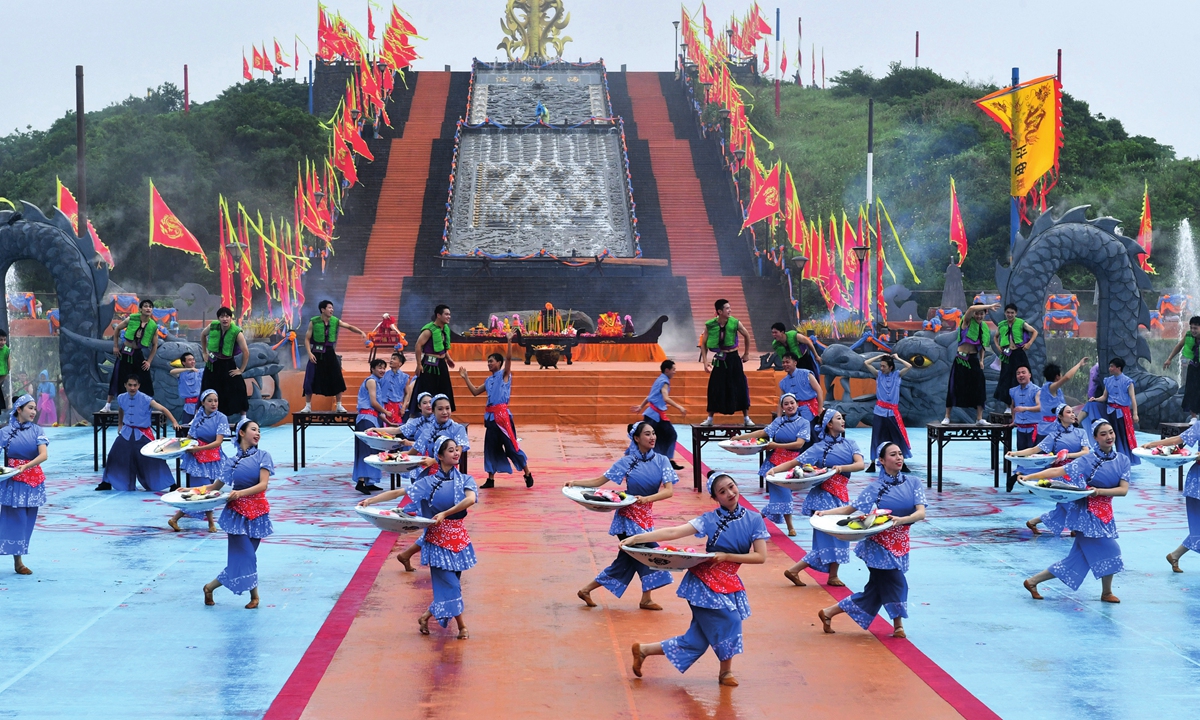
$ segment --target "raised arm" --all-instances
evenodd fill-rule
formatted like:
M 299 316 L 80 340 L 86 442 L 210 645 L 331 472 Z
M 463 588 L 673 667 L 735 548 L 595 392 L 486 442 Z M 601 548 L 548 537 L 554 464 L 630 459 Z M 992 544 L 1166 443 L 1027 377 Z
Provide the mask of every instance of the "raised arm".
M 905 375 L 914 368 L 912 364 L 897 356 L 893 356 L 895 361 L 900 367 L 898 371 L 901 377 Z
M 511 372 L 512 356 L 512 345 L 514 335 L 512 331 L 509 331 L 506 335 L 507 342 L 506 345 L 505 359 L 503 367 L 502 379 L 506 382 L 510 380 L 512 376 Z
M 363 330 L 349 323 L 339 319 L 340 326 L 345 328 L 351 331 L 359 334 L 365 338 L 367 337 L 367 333 Z
M 876 364 L 883 356 L 881 355 L 877 355 L 864 361 L 864 368 L 870 373 L 872 377 L 877 377 L 880 371 Z
M 1055 393 L 1064 386 L 1071 379 L 1072 379 L 1083 366 L 1088 363 L 1089 358 L 1085 356 L 1079 360 L 1076 364 L 1066 371 L 1058 380 L 1051 383 L 1050 392 Z
M 469 391 L 473 396 L 477 396 L 485 392 L 486 388 L 483 384 L 476 386 L 471 382 L 466 366 L 460 368 L 459 373 L 460 376 L 464 381 Z

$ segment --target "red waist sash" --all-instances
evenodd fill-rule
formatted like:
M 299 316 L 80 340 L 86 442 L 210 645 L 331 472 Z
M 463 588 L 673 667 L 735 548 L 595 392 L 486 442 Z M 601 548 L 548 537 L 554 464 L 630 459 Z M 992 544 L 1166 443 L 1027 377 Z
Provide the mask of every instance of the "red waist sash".
M 216 447 L 203 450 L 199 450 L 193 453 L 193 455 L 197 462 L 204 463 L 209 463 L 221 460 L 221 451 L 220 447 Z
M 820 486 L 826 491 L 838 498 L 842 503 L 849 503 L 848 484 L 848 477 L 843 474 L 838 474 L 822 482 Z
M 40 465 L 24 471 L 12 477 L 13 481 L 24 483 L 31 487 L 37 487 L 43 484 L 45 480 L 44 471 Z M 16 467 L 30 461 L 11 458 L 7 460 L 7 467 Z
M 902 557 L 910 552 L 909 525 L 896 525 L 870 538 L 883 547 L 896 557 Z
M 892 412 L 901 434 L 906 444 L 911 448 L 911 443 L 908 436 L 905 425 L 897 404 L 878 401 L 875 403 L 879 407 Z
M 1121 416 L 1123 420 L 1125 438 L 1130 451 L 1138 446 L 1131 411 L 1129 406 L 1117 405 L 1110 403 L 1108 405 L 1109 410 L 1114 411 Z
M 519 452 L 520 450 L 512 421 L 512 416 L 507 403 L 500 403 L 502 404 L 489 405 L 485 407 L 485 412 L 494 414 L 494 421 L 502 432 L 508 437 L 516 451 Z
M 1112 521 L 1114 516 L 1112 506 L 1112 497 L 1108 496 L 1096 496 L 1095 495 L 1087 497 L 1087 507 L 1089 512 L 1106 524 Z
M 361 408 L 357 410 L 357 414 L 365 415 L 378 418 L 379 413 L 372 408 Z
M 788 450 L 777 447 L 768 457 L 768 461 L 774 466 L 778 466 L 799 456 L 800 452 L 793 450 Z
M 710 560 L 688 569 L 707 587 L 718 594 L 728 594 L 744 590 L 744 586 L 738 575 L 741 563 L 729 562 L 717 562 Z
M 454 552 L 460 552 L 470 544 L 470 538 L 465 527 L 464 519 L 446 519 L 427 528 L 424 537 L 425 541 Z
M 796 400 L 800 408 L 807 408 L 813 417 L 820 416 L 821 410 L 819 399 L 815 397 L 804 401 Z
M 650 406 L 656 411 L 660 418 L 660 422 L 670 422 L 670 421 L 667 415 L 667 410 L 668 408 L 665 404 L 661 409 L 651 403 Z
M 616 513 L 629 519 L 645 530 L 653 530 L 654 524 L 653 503 L 634 503 L 634 504 L 624 507 L 618 509 Z
M 268 513 L 271 508 L 264 492 L 248 496 L 242 496 L 228 502 L 227 507 L 251 521 L 252 520 Z
M 152 441 L 156 439 L 154 433 L 151 428 L 141 428 L 133 426 L 125 426 L 128 427 L 136 433 L 139 433 L 146 437 L 147 439 Z
M 399 425 L 403 414 L 403 408 L 399 402 L 387 402 L 384 405 L 388 421 L 395 425 Z
M 187 398 L 183 398 L 183 403 L 185 407 L 190 406 L 194 406 L 198 404 L 199 398 L 197 397 L 189 397 Z
M 1037 442 L 1038 435 L 1037 431 L 1038 427 L 1038 423 L 1027 424 L 1019 423 L 1015 423 L 1015 427 L 1022 431 L 1032 433 L 1031 441 L 1035 443 Z

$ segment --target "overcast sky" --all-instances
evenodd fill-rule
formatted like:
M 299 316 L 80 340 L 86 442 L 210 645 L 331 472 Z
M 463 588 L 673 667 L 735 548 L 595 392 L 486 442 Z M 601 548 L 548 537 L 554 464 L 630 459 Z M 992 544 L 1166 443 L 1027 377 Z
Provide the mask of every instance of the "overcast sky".
M 1200 157 L 1200 134 L 1194 130 L 1200 113 L 1200 84 L 1197 80 L 1195 31 L 1200 25 L 1200 4 L 1192 0 L 1011 0 L 1004 2 L 972 0 L 828 0 L 761 4 L 772 22 L 779 6 L 791 64 L 795 62 L 797 17 L 803 17 L 806 78 L 813 43 L 824 52 L 828 76 L 860 65 L 879 76 L 893 60 L 913 64 L 915 30 L 921 33 L 921 63 L 948 77 L 1006 82 L 1014 65 L 1025 79 L 1055 72 L 1055 49 L 1064 49 L 1064 88 L 1098 112 L 1121 119 L 1131 133 L 1148 135 L 1174 147 L 1181 156 Z M 98 108 L 167 81 L 182 85 L 183 65 L 189 65 L 192 97 L 204 102 L 241 78 L 241 54 L 254 44 L 278 38 L 290 54 L 294 35 L 315 51 L 316 3 L 309 0 L 166 0 L 0 0 L 0 15 L 6 25 L 0 59 L 5 88 L 0 97 L 0 135 L 29 126 L 41 130 L 74 105 L 74 65 L 85 65 L 88 108 Z M 565 57 L 604 58 L 610 70 L 671 70 L 679 5 L 668 0 L 564 0 L 571 17 Z M 467 70 L 472 57 L 496 57 L 505 0 L 406 0 L 402 5 L 427 40 L 415 42 L 422 56 L 415 68 Z M 329 2 L 328 8 L 339 11 L 365 33 L 367 2 Z M 715 0 L 707 5 L 714 21 L 743 13 L 750 3 Z M 375 12 L 381 26 L 391 5 Z

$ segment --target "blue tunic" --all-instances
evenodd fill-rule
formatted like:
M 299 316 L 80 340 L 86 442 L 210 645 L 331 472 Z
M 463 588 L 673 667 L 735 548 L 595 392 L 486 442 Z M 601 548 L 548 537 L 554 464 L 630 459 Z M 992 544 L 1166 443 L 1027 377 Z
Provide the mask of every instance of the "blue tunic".
M 456 551 L 436 545 L 426 540 L 424 533 L 417 543 L 421 548 L 422 564 L 430 567 L 433 598 L 428 610 L 442 627 L 446 627 L 450 619 L 461 614 L 464 609 L 460 578 L 461 572 L 474 566 L 477 562 L 472 543 L 468 543 L 462 550 Z M 441 512 L 448 510 L 464 500 L 467 490 L 478 494 L 478 489 L 472 477 L 452 468 L 448 474 L 438 470 L 432 470 L 424 474 L 409 488 L 408 496 L 420 509 L 420 514 L 425 517 L 432 517 Z M 466 516 L 466 510 L 450 517 L 460 519 Z
M 132 396 L 125 392 L 116 397 L 116 403 L 123 412 L 123 420 L 118 436 L 109 452 L 102 479 L 118 491 L 134 491 L 138 482 L 147 490 L 157 492 L 167 490 L 174 482 L 175 478 L 164 460 L 143 456 L 140 451 L 154 436 L 149 431 L 152 421 L 151 397 L 139 391 Z
M 1053 381 L 1045 381 L 1040 389 L 1039 398 L 1042 421 L 1038 429 L 1039 436 L 1051 431 L 1051 427 L 1057 420 L 1054 410 L 1059 405 L 1065 403 L 1065 396 L 1061 387 L 1052 394 L 1049 388 L 1053 385 Z
M 1104 386 L 1107 391 L 1107 403 L 1129 407 L 1131 404 L 1129 389 L 1133 386 L 1133 382 L 1128 375 L 1122 373 L 1116 376 L 1110 375 L 1104 377 L 1103 382 Z
M 486 378 L 484 385 L 486 392 L 488 405 L 508 404 L 511 398 L 511 386 L 512 382 L 511 375 L 507 381 L 503 378 L 504 372 L 502 368 Z M 485 412 L 484 421 L 495 420 L 495 413 Z
M 664 387 L 670 387 L 670 378 L 665 374 L 661 374 L 653 383 L 646 400 L 649 404 L 644 414 L 647 417 L 656 422 L 662 421 L 662 413 L 666 413 L 668 406 L 662 393 Z
M 0 481 L 0 555 L 27 555 L 32 532 L 36 523 L 38 508 L 46 502 L 45 482 L 34 487 L 10 477 Z M 18 423 L 12 418 L 9 425 L 0 429 L 0 448 L 6 452 L 9 460 L 32 461 L 39 453 L 39 446 L 48 445 L 48 441 L 41 427 L 32 422 Z
M 189 426 L 188 436 L 205 444 L 214 442 L 217 436 L 230 437 L 231 431 L 227 416 L 218 410 L 209 414 L 201 408 Z M 226 468 L 230 461 L 222 445 L 217 448 L 221 459 L 203 463 L 198 460 L 194 453 L 185 453 L 181 459 L 181 467 L 189 476 L 210 480 L 223 479 Z
M 880 371 L 876 377 L 876 401 L 898 406 L 900 398 L 900 389 L 902 378 L 899 371 L 894 371 L 887 373 Z M 877 416 L 890 417 L 894 415 L 893 411 L 876 404 L 872 413 Z
M 1018 384 L 1008 391 L 1014 407 L 1031 407 L 1037 404 L 1042 389 L 1030 382 L 1023 386 Z M 1034 426 L 1035 427 L 1041 423 L 1042 415 L 1040 411 L 1023 411 L 1015 413 L 1013 420 L 1016 425 Z M 1020 428 L 1020 430 L 1027 432 L 1033 428 Z
M 895 478 L 888 477 L 885 472 L 881 472 L 878 479 L 861 492 L 852 504 L 858 512 L 869 513 L 876 507 L 888 509 L 893 515 L 900 516 L 912 515 L 918 505 L 926 505 L 925 487 L 919 478 L 902 472 Z M 897 556 L 870 537 L 858 542 L 854 553 L 863 560 L 869 568 L 884 569 L 897 569 L 906 573 L 909 568 L 908 554 Z
M 826 468 L 833 466 L 854 464 L 854 455 L 862 455 L 856 443 L 843 435 L 835 438 L 824 435 L 806 450 L 798 459 L 802 464 L 811 464 L 817 467 Z M 850 560 L 849 543 L 813 529 L 811 548 L 804 559 L 812 568 L 820 572 L 829 572 L 831 563 L 844 564 Z M 817 511 L 837 508 L 846 504 L 843 500 L 829 492 L 822 484 L 810 488 L 805 498 L 800 511 L 802 515 L 811 516 Z
M 470 447 L 466 427 L 451 419 L 440 425 L 436 420 L 432 419 L 421 428 L 421 434 L 416 441 L 413 450 L 418 453 L 427 456 L 433 456 L 433 444 L 440 436 L 447 436 L 451 438 L 466 452 Z
M 1106 522 L 1089 511 L 1089 502 L 1086 498 L 1069 503 L 1066 513 L 1066 527 L 1074 531 L 1075 537 L 1071 551 L 1066 558 L 1051 565 L 1047 570 L 1073 590 L 1077 590 L 1085 579 L 1089 569 L 1097 579 L 1123 571 L 1123 564 L 1114 517 Z M 1062 481 L 1080 489 L 1088 487 L 1103 488 L 1114 488 L 1129 478 L 1130 464 L 1127 456 L 1114 450 L 1107 453 L 1097 451 L 1077 459 L 1070 464 Z
M 1075 453 L 1085 448 L 1091 448 L 1090 438 L 1087 432 L 1078 426 L 1072 426 L 1066 429 L 1058 420 L 1048 425 L 1046 430 L 1039 429 L 1039 442 L 1038 447 L 1041 452 L 1055 454 L 1064 449 L 1071 453 Z M 1065 527 L 1067 509 L 1070 503 L 1057 503 L 1054 509 L 1041 515 L 1040 520 L 1052 534 L 1060 534 Z M 1045 437 L 1041 436 L 1045 432 Z
M 809 370 L 802 368 L 797 368 L 793 373 L 784 376 L 779 383 L 781 394 L 792 393 L 800 403 L 818 398 L 818 393 L 811 387 L 810 380 L 813 376 Z M 809 422 L 814 418 L 810 409 L 806 407 L 801 407 L 800 412 Z
M 127 440 L 134 440 L 134 429 L 147 429 L 151 427 L 152 423 L 151 397 L 139 391 L 131 397 L 128 392 L 120 394 L 116 400 L 119 407 L 124 412 L 122 425 L 119 435 Z
M 626 484 L 626 492 L 643 498 L 656 494 L 664 483 L 676 484 L 678 477 L 667 458 L 652 449 L 644 456 L 635 449 L 622 457 L 604 475 L 608 480 L 617 484 Z M 636 573 L 640 577 L 643 593 L 670 584 L 672 580 L 670 572 L 663 570 L 655 570 L 641 563 L 622 551 L 618 550 L 615 560 L 593 579 L 620 599 Z M 653 525 L 647 529 L 639 526 L 635 521 L 617 511 L 614 515 L 608 534 L 621 538 L 654 530 Z
M 410 441 L 415 442 L 421 437 L 426 426 L 435 422 L 432 413 L 428 415 L 419 415 L 412 417 L 401 425 L 400 436 Z
M 377 388 L 377 398 L 381 404 L 402 402 L 410 379 L 409 375 L 401 371 L 397 372 L 389 368 L 379 380 L 380 388 Z
M 228 543 L 227 556 L 227 565 L 216 578 L 219 582 L 237 595 L 258 586 L 256 551 L 261 539 L 274 533 L 268 512 L 251 520 L 226 505 L 219 519 L 219 525 L 227 534 Z M 274 475 L 274 465 L 270 454 L 255 447 L 245 451 L 239 447 L 238 453 L 230 464 L 224 481 L 235 490 L 247 489 L 258 484 L 261 470 L 265 468 L 270 475 Z
M 178 393 L 181 401 L 185 401 L 189 398 L 198 398 L 201 391 L 203 376 L 203 369 L 197 369 L 184 372 L 178 375 Z M 189 415 L 194 415 L 197 411 L 197 402 L 184 403 L 184 411 Z
M 798 440 L 808 440 L 811 432 L 811 421 L 798 412 L 794 415 L 776 417 L 764 430 L 766 436 L 774 442 L 781 444 L 793 443 Z M 767 482 L 768 502 L 762 509 L 762 515 L 774 523 L 784 522 L 784 516 L 792 514 L 794 509 L 792 490 Z M 759 476 L 765 476 L 776 464 L 771 459 L 773 451 L 759 468 Z
M 1181 544 L 1194 552 L 1200 552 L 1200 463 L 1193 462 L 1186 476 L 1183 493 L 1185 497 L 1186 516 L 1188 521 L 1189 533 Z M 1185 430 L 1181 437 L 1183 444 L 1192 446 L 1194 450 L 1200 450 L 1200 422 L 1193 424 Z
M 382 405 L 385 401 L 382 396 L 382 379 L 373 374 L 363 381 L 357 396 L 357 412 L 355 424 L 355 430 L 359 432 L 382 426 L 378 411 L 371 405 L 370 394 L 367 383 L 374 379 L 376 383 L 376 402 Z M 369 464 L 364 460 L 377 452 L 359 438 L 355 436 L 354 447 L 354 462 L 352 470 L 352 477 L 360 481 L 372 481 L 380 479 L 382 475 L 382 470 Z

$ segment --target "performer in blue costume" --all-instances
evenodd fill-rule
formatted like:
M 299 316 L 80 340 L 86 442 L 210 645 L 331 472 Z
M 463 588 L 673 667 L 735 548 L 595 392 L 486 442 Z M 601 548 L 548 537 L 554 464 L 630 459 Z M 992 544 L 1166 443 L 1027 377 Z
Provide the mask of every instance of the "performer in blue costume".
M 48 459 L 48 441 L 41 427 L 34 423 L 37 413 L 36 402 L 32 395 L 25 394 L 15 400 L 8 425 L 0 431 L 0 448 L 5 454 L 7 468 L 20 468 L 18 473 L 0 478 L 0 555 L 12 555 L 16 574 L 29 575 L 33 572 L 23 562 L 23 556 L 28 553 L 30 539 L 37 520 L 38 508 L 46 503 L 45 476 L 41 466 Z
M 360 432 L 381 427 L 381 418 L 387 414 L 383 404 L 381 388 L 381 382 L 388 367 L 388 363 L 379 357 L 370 362 L 371 373 L 360 386 L 357 397 L 357 410 L 355 430 Z M 354 461 L 352 475 L 356 480 L 356 490 L 367 495 L 382 489 L 374 483 L 382 477 L 382 470 L 366 463 L 365 459 L 376 452 L 362 440 L 355 436 L 354 447 Z
M 1103 379 L 1104 390 L 1099 396 L 1090 398 L 1088 402 L 1107 403 L 1107 420 L 1116 432 L 1117 451 L 1124 455 L 1132 465 L 1139 465 L 1142 460 L 1132 454 L 1132 449 L 1138 446 L 1135 433 L 1139 418 L 1135 388 L 1132 379 L 1124 373 L 1125 361 L 1118 356 L 1110 361 L 1108 368 L 1109 375 Z
M 506 354 L 493 353 L 487 357 L 487 364 L 490 374 L 481 386 L 473 385 L 466 367 L 460 367 L 460 375 L 474 397 L 487 392 L 487 404 L 484 415 L 485 434 L 484 443 L 484 464 L 487 479 L 481 487 L 485 489 L 494 487 L 495 473 L 512 474 L 512 465 L 523 471 L 526 488 L 532 487 L 534 482 L 526 454 L 520 448 L 513 415 L 509 408 L 512 384 L 511 363 L 513 332 L 507 333 Z
M 1038 436 L 1044 435 L 1052 430 L 1058 419 L 1054 413 L 1054 409 L 1066 402 L 1063 390 L 1064 385 L 1075 376 L 1082 367 L 1089 361 L 1089 357 L 1084 357 L 1064 373 L 1056 363 L 1048 363 L 1043 370 L 1045 381 L 1041 387 L 1039 398 L 1042 418 L 1038 428 Z
M 1013 456 L 1027 456 L 1039 454 L 1050 454 L 1058 456 L 1050 467 L 1057 467 L 1069 464 L 1073 460 L 1090 453 L 1091 442 L 1087 431 L 1077 425 L 1077 416 L 1071 406 L 1062 403 L 1055 407 L 1052 415 L 1057 421 L 1043 431 L 1039 429 L 1039 445 L 1009 454 Z M 1056 508 L 1026 522 L 1026 525 L 1034 535 L 1043 533 L 1036 526 L 1040 523 L 1044 523 L 1049 531 L 1056 535 L 1061 533 L 1065 525 L 1067 503 L 1056 503 Z
M 382 387 L 381 399 L 386 412 L 383 424 L 399 425 L 403 422 L 406 409 L 408 407 L 413 384 L 411 377 L 401 370 L 406 360 L 402 352 L 396 351 L 391 354 L 389 361 L 389 368 L 379 382 Z
M 781 360 L 785 375 L 779 382 L 781 396 L 789 393 L 795 396 L 801 415 L 811 423 L 821 412 L 824 401 L 824 391 L 815 375 L 806 369 L 798 367 L 797 356 L 789 352 L 785 352 Z
M 1186 477 L 1183 492 L 1189 531 L 1182 544 L 1165 557 L 1175 573 L 1183 572 L 1179 565 L 1180 558 L 1189 550 L 1200 552 L 1200 462 L 1193 462 Z M 1191 445 L 1194 451 L 1200 451 L 1200 423 L 1193 423 L 1180 435 L 1146 443 L 1142 447 L 1149 449 L 1160 447 L 1182 445 Z
M 765 437 L 770 441 L 761 448 L 769 454 L 757 473 L 763 479 L 775 468 L 799 456 L 801 450 L 809 441 L 812 422 L 801 413 L 795 395 L 789 392 L 782 396 L 780 402 L 782 413 L 763 430 L 735 436 L 734 440 L 754 440 Z M 767 481 L 768 502 L 762 509 L 761 513 L 765 519 L 775 523 L 786 522 L 789 537 L 796 535 L 793 525 L 793 495 L 790 489 Z
M 592 479 L 568 481 L 565 486 L 596 488 L 610 482 L 626 485 L 626 492 L 638 498 L 635 504 L 617 509 L 608 533 L 622 540 L 630 536 L 654 530 L 653 503 L 673 497 L 673 485 L 678 482 L 678 477 L 665 456 L 658 454 L 654 449 L 656 437 L 652 424 L 640 420 L 632 428 L 630 435 L 637 445 L 636 453 L 623 455 L 604 475 Z M 642 595 L 639 607 L 645 610 L 662 610 L 661 606 L 653 601 L 651 591 L 672 583 L 670 572 L 663 570 L 654 570 L 640 563 L 624 552 L 618 551 L 616 559 L 593 580 L 576 594 L 589 607 L 596 607 L 590 592 L 603 586 L 620 599 L 636 573 L 641 579 Z
M 130 375 L 125 382 L 126 392 L 117 397 L 119 434 L 108 454 L 102 481 L 94 490 L 106 491 L 110 490 L 133 491 L 139 481 L 145 489 L 154 492 L 165 492 L 174 482 L 174 477 L 164 460 L 142 456 L 141 449 L 155 438 L 152 428 L 152 410 L 165 414 L 176 430 L 179 424 L 169 410 L 139 391 L 140 381 L 137 375 Z
M 839 411 L 829 408 L 824 411 L 818 421 L 818 438 L 799 457 L 776 468 L 777 473 L 786 472 L 798 466 L 807 464 L 822 469 L 834 469 L 836 475 L 809 489 L 802 506 L 801 514 L 811 516 L 821 511 L 842 507 L 849 502 L 848 483 L 852 473 L 864 470 L 865 461 L 856 443 L 845 435 L 845 419 Z M 805 586 L 798 573 L 809 567 L 828 574 L 827 585 L 840 587 L 845 585 L 838 576 L 839 565 L 849 561 L 849 543 L 813 529 L 811 548 L 804 558 L 783 573 L 795 586 Z
M 913 366 L 903 359 L 890 354 L 884 354 L 867 359 L 864 364 L 867 370 L 874 375 L 876 384 L 876 401 L 872 417 L 872 432 L 871 447 L 878 447 L 884 442 L 893 442 L 901 446 L 907 459 L 912 457 L 911 446 L 903 419 L 899 411 L 900 391 L 903 376 L 909 372 Z M 876 472 L 874 459 L 866 472 Z
M 183 406 L 184 424 L 189 424 L 192 418 L 197 412 L 200 400 L 204 369 L 196 367 L 196 360 L 194 354 L 186 351 L 180 358 L 181 367 L 173 368 L 169 373 L 177 378 L 178 384 L 178 393 Z
M 1041 388 L 1031 382 L 1031 371 L 1025 364 L 1015 368 L 1014 377 L 1017 384 L 1009 388 L 1009 409 L 1012 414 L 1012 421 L 1016 428 L 1016 447 L 1018 451 L 1037 446 L 1039 427 L 1041 421 L 1043 408 L 1040 404 Z M 1016 484 L 1015 475 L 1009 475 L 1006 484 L 1006 491 L 1011 492 Z
M 242 419 L 236 429 L 238 452 L 231 462 L 224 478 L 202 488 L 206 491 L 218 490 L 228 483 L 233 486 L 219 521 L 220 526 L 228 535 L 227 565 L 217 577 L 203 587 L 205 605 L 214 605 L 213 592 L 222 585 L 239 595 L 249 589 L 250 601 L 244 608 L 253 610 L 259 606 L 258 580 L 256 552 L 262 539 L 274 533 L 269 513 L 270 506 L 266 496 L 270 476 L 274 474 L 274 465 L 270 454 L 257 448 L 261 435 L 259 425 L 252 420 Z
M 475 566 L 477 561 L 474 549 L 464 523 L 469 508 L 476 503 L 478 489 L 472 476 L 459 472 L 458 467 L 462 448 L 449 436 L 439 436 L 433 442 L 433 452 L 437 460 L 427 459 L 428 471 L 409 487 L 384 492 L 377 496 L 360 502 L 360 507 L 408 496 L 421 517 L 433 519 L 435 523 L 427 528 L 417 542 L 422 550 L 422 564 L 430 567 L 433 595 L 433 600 L 426 611 L 417 619 L 421 635 L 429 635 L 429 619 L 436 619 L 441 627 L 446 627 L 452 617 L 456 622 L 460 641 L 470 638 L 464 618 L 464 606 L 460 581 L 462 572 Z
M 631 412 L 638 415 L 644 412 L 643 419 L 653 425 L 656 433 L 656 452 L 667 456 L 673 469 L 681 471 L 684 467 L 674 461 L 677 438 L 677 432 L 668 417 L 668 406 L 678 409 L 683 417 L 687 415 L 687 409 L 670 397 L 670 389 L 671 381 L 677 370 L 675 361 L 667 359 L 660 364 L 660 375 L 653 383 L 647 398 L 639 405 L 631 408 Z
M 1035 600 L 1043 599 L 1036 586 L 1056 576 L 1072 590 L 1078 590 L 1090 570 L 1102 583 L 1101 601 L 1111 603 L 1121 602 L 1112 592 L 1112 577 L 1124 569 L 1112 505 L 1112 498 L 1126 496 L 1129 485 L 1130 464 L 1126 456 L 1115 449 L 1118 435 L 1108 420 L 1097 420 L 1091 425 L 1096 447 L 1095 452 L 1079 458 L 1067 466 L 1052 468 L 1024 476 L 1021 480 L 1057 479 L 1080 490 L 1093 489 L 1093 495 L 1070 503 L 1066 513 L 1066 527 L 1073 531 L 1074 543 L 1067 557 L 1024 581 L 1024 586 Z
M 685 634 L 655 643 L 634 643 L 632 669 L 635 676 L 642 677 L 643 664 L 647 656 L 664 655 L 682 674 L 711 647 L 720 662 L 718 680 L 720 685 L 734 687 L 739 685 L 732 672 L 732 657 L 743 652 L 742 622 L 752 614 L 744 586 L 737 574 L 741 564 L 763 564 L 766 560 L 766 542 L 769 535 L 762 516 L 740 505 L 736 481 L 726 473 L 710 474 L 708 488 L 710 495 L 720 506 L 682 525 L 628 537 L 620 543 L 624 546 L 654 546 L 656 542 L 680 539 L 694 535 L 706 538 L 705 550 L 714 554 L 713 559 L 688 569 L 676 593 L 688 602 L 693 619 Z
M 905 576 L 909 568 L 909 526 L 926 518 L 926 502 L 924 486 L 920 478 L 903 472 L 904 456 L 899 444 L 889 442 L 882 445 L 876 454 L 881 470 L 878 479 L 861 492 L 853 504 L 830 510 L 817 511 L 816 515 L 850 515 L 856 512 L 869 513 L 876 509 L 886 509 L 893 519 L 893 526 L 882 532 L 859 541 L 854 553 L 865 562 L 869 571 L 869 578 L 863 590 L 817 613 L 825 633 L 833 633 L 831 622 L 836 615 L 845 612 L 863 629 L 867 629 L 882 608 L 893 621 L 893 637 L 906 638 L 902 620 L 907 617 L 908 584 Z
M 223 442 L 231 433 L 227 416 L 219 410 L 219 398 L 216 390 L 208 389 L 201 394 L 199 411 L 189 425 L 188 437 L 197 440 L 201 444 L 188 448 L 181 460 L 181 467 L 187 474 L 187 485 L 192 488 L 200 477 L 205 481 L 215 481 L 224 477 L 229 461 L 223 449 Z M 200 513 L 187 512 L 180 510 L 167 522 L 174 532 L 181 531 L 178 521 L 184 517 L 196 519 L 203 517 L 208 521 L 208 532 L 216 532 L 217 528 L 211 510 Z

